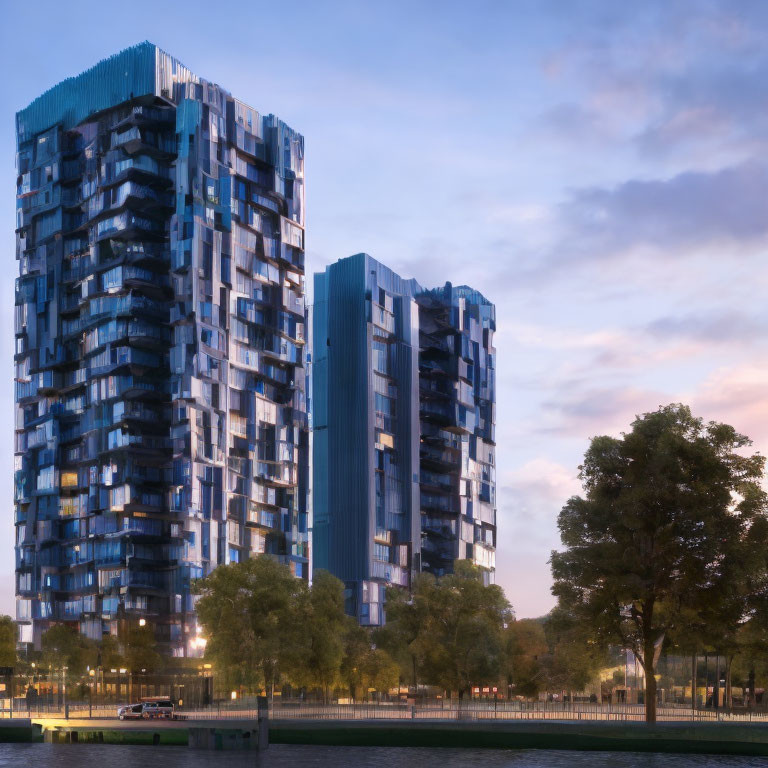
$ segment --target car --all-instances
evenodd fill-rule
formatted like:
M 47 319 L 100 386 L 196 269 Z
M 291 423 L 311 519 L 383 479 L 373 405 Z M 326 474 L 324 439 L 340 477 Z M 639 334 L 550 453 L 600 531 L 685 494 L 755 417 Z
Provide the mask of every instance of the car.
M 142 699 L 142 717 L 145 719 L 163 718 L 174 719 L 174 704 L 167 698 L 155 697 Z
M 132 719 L 141 719 L 143 716 L 143 706 L 142 702 L 137 704 L 131 704 L 122 706 L 118 708 L 118 716 L 119 720 Z
M 131 719 L 152 719 L 163 718 L 174 719 L 174 705 L 169 699 L 160 697 L 144 698 L 140 703 L 125 705 L 118 708 L 118 719 L 122 720 Z

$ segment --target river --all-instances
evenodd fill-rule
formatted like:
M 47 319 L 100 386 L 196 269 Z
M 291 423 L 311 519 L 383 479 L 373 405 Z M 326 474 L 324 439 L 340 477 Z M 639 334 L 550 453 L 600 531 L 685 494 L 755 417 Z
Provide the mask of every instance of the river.
M 255 768 L 460 768 L 479 766 L 486 768 L 710 768 L 768 768 L 768 758 L 604 752 L 577 752 L 534 750 L 473 750 L 467 749 L 326 747 L 273 745 L 265 753 L 196 751 L 183 747 L 165 747 L 93 745 L 0 744 L 0 768 L 134 768 Z

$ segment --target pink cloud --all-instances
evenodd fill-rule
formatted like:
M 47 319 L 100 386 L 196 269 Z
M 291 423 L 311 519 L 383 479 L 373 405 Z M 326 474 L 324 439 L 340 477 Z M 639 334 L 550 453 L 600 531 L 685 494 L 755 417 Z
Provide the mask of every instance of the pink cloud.
M 768 453 L 768 366 L 752 363 L 746 363 L 732 368 L 720 368 L 714 371 L 691 396 L 691 403 L 695 413 L 704 418 L 732 424 L 736 429 L 750 437 L 761 452 Z

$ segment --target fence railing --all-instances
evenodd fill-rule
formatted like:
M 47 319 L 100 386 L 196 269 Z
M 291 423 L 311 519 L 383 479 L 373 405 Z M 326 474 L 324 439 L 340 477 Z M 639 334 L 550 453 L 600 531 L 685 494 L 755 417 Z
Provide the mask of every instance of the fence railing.
M 645 720 L 644 705 L 505 701 L 427 702 L 418 704 L 392 703 L 324 704 L 300 701 L 273 701 L 269 707 L 269 717 L 274 719 L 349 720 L 444 720 L 469 721 L 607 721 L 641 722 Z M 64 718 L 77 719 L 117 719 L 117 704 L 90 704 L 86 701 L 70 702 L 65 705 L 37 703 L 27 707 L 25 700 L 16 700 L 12 709 L 6 700 L 0 700 L 0 717 Z M 693 709 L 682 705 L 658 705 L 656 719 L 660 722 L 768 722 L 768 711 L 758 709 L 731 710 Z M 189 720 L 226 719 L 256 719 L 258 712 L 256 697 L 234 701 L 222 701 L 210 706 L 190 708 L 177 707 L 177 714 Z

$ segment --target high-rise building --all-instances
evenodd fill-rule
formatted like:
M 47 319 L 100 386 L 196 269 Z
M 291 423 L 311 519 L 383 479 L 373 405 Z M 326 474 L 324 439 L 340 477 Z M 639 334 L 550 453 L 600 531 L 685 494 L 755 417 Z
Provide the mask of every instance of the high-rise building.
M 157 640 L 176 655 L 195 655 L 200 646 L 189 583 L 219 565 L 266 553 L 288 563 L 297 577 L 308 577 L 307 503 L 308 435 L 304 365 L 304 237 L 303 138 L 273 115 L 261 115 L 217 85 L 200 78 L 152 44 L 142 42 L 53 87 L 17 114 L 17 153 L 16 423 L 15 470 L 17 611 L 23 643 L 38 645 L 43 631 L 53 623 L 67 622 L 95 640 L 141 617 L 155 628 Z
M 442 288 L 422 292 L 418 297 L 420 341 L 419 380 L 421 435 L 420 461 L 421 550 L 422 569 L 438 576 L 450 572 L 456 559 L 467 559 L 480 566 L 490 583 L 495 570 L 496 522 L 495 449 L 495 350 L 492 343 L 495 326 L 495 307 L 478 292 L 465 286 L 454 287 L 449 283 Z
M 439 575 L 450 572 L 456 559 L 471 559 L 493 580 L 496 530 L 494 417 L 495 399 L 493 332 L 495 328 L 494 307 L 481 294 L 466 287 L 425 290 L 414 280 L 405 280 L 364 253 L 340 260 L 315 276 L 313 311 L 313 567 L 329 570 L 346 584 L 348 612 L 364 624 L 380 625 L 385 619 L 385 589 L 392 585 L 408 588 L 415 573 L 424 570 Z
M 315 273 L 313 313 L 313 568 L 328 570 L 346 583 L 348 612 L 364 624 L 380 624 L 383 620 L 384 588 L 389 584 L 410 587 L 412 575 L 419 570 L 420 526 L 419 495 L 418 307 L 414 298 L 420 287 L 413 281 L 406 281 L 366 254 L 357 254 L 329 266 L 324 273 Z

